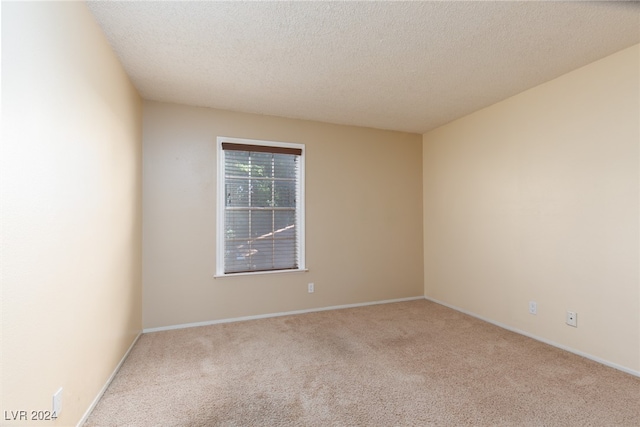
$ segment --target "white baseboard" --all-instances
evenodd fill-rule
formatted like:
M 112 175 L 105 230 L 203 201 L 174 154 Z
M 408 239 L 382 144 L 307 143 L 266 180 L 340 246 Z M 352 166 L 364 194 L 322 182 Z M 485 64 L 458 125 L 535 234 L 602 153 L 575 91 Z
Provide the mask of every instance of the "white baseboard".
M 499 327 L 510 331 L 533 339 L 552 346 L 591 360 L 607 366 L 635 376 L 640 377 L 640 372 L 597 357 L 555 342 L 549 340 L 512 327 L 466 310 L 426 296 L 425 299 L 452 309 L 471 316 Z
M 97 404 L 102 397 L 113 380 L 124 362 L 135 345 L 142 334 L 142 332 L 140 332 L 133 341 L 126 352 L 119 362 L 106 382 L 84 414 L 76 426 L 77 427 L 82 427 Z
M 393 303 L 425 299 L 424 296 L 411 297 L 396 299 L 350 304 L 317 308 L 308 309 L 266 314 L 223 319 L 208 321 L 175 325 L 143 329 L 143 333 L 155 332 L 196 327 L 243 321 L 260 319 L 284 316 L 301 314 L 324 311 L 359 307 L 382 304 Z

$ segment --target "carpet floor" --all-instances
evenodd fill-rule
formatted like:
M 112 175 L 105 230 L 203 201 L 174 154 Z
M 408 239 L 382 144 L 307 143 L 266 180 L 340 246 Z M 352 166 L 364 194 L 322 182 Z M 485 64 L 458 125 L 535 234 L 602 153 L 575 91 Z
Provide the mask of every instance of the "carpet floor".
M 508 331 L 429 301 L 413 301 L 280 317 L 145 334 L 140 338 L 108 389 L 86 422 L 89 426 L 640 426 L 640 379 L 581 357 Z

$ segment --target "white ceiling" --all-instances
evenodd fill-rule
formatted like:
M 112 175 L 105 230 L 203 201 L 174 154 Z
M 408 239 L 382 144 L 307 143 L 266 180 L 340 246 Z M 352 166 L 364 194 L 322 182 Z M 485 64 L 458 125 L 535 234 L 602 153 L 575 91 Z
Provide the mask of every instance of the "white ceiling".
M 145 99 L 327 122 L 422 133 L 511 96 L 632 45 L 640 42 L 640 2 L 476 2 L 89 2 L 89 6 L 140 93 Z

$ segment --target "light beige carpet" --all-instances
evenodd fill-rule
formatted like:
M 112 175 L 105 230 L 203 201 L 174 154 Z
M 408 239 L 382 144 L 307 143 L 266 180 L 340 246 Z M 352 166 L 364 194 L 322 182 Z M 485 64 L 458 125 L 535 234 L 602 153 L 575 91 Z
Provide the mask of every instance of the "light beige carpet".
M 415 301 L 322 312 L 146 334 L 141 337 L 109 388 L 87 421 L 88 426 L 502 426 L 640 426 L 640 378 L 627 374 L 494 326 L 431 302 Z

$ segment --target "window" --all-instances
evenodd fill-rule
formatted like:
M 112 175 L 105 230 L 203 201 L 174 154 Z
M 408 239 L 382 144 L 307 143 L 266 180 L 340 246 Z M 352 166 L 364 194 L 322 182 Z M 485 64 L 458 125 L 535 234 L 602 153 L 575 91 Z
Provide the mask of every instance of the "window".
M 219 137 L 218 142 L 217 276 L 246 273 L 305 269 L 304 250 L 304 145 Z

